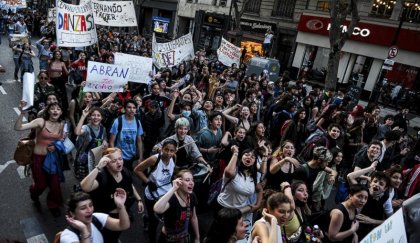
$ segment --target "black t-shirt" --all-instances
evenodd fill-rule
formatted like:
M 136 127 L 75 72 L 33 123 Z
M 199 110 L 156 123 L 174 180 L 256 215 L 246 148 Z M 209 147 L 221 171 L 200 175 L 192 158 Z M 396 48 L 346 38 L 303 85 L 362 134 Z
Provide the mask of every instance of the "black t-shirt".
M 383 202 L 373 199 L 370 194 L 369 194 L 367 203 L 365 204 L 360 213 L 373 219 L 378 220 L 383 220 L 385 215 L 383 204 Z M 367 224 L 360 223 L 359 229 L 358 229 L 357 233 L 360 240 L 364 238 L 370 231 L 374 229 L 377 225 Z
M 125 203 L 126 208 L 129 209 L 132 205 L 135 198 L 133 192 L 132 182 L 132 178 L 129 172 L 125 169 L 121 172 L 122 176 L 122 180 L 120 182 L 116 182 L 113 176 L 104 167 L 103 171 L 99 172 L 96 179 L 98 183 L 98 188 L 90 192 L 95 210 L 95 212 L 108 213 L 116 208 L 113 197 L 115 192 L 116 188 L 121 188 L 125 190 L 127 194 L 127 199 Z
M 188 232 L 189 225 L 185 225 L 187 218 L 187 207 L 182 207 L 179 202 L 175 194 L 169 200 L 170 207 L 163 213 L 164 223 L 165 229 L 168 234 L 178 234 L 186 231 Z M 190 207 L 189 220 L 189 224 L 191 223 L 191 219 L 193 215 L 193 211 L 197 204 L 197 200 L 194 193 L 190 197 L 190 204 L 189 202 Z
M 321 168 L 311 168 L 308 164 L 304 164 L 295 170 L 294 177 L 297 180 L 301 180 L 305 181 L 308 189 L 309 195 L 312 195 L 312 187 L 319 172 L 323 171 L 323 169 Z

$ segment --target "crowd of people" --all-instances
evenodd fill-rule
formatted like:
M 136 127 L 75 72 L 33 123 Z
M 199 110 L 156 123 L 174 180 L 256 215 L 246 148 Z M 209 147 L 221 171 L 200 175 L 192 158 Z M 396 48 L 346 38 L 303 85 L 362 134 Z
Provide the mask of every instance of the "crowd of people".
M 246 76 L 246 64 L 226 66 L 217 60 L 209 58 L 209 53 L 199 50 L 192 60 L 185 60 L 176 66 L 159 70 L 149 76 L 148 84 L 129 82 L 123 92 L 103 93 L 83 91 L 87 75 L 87 63 L 92 60 L 112 64 L 115 51 L 151 57 L 151 38 L 102 29 L 98 31 L 99 41 L 97 46 L 85 48 L 59 48 L 54 42 L 53 28 L 46 30 L 52 24 L 45 23 L 39 33 L 42 37 L 35 43 L 39 60 L 34 104 L 30 109 L 22 110 L 15 124 L 15 130 L 31 130 L 36 142 L 31 166 L 33 182 L 29 194 L 35 206 L 40 207 L 39 195 L 48 187 L 47 205 L 54 217 L 60 217 L 63 200 L 60 187 L 60 170 L 71 169 L 77 182 L 72 187 L 74 191 L 67 203 L 65 218 L 70 226 L 61 233 L 60 242 L 118 242 L 120 233 L 130 228 L 134 207 L 148 215 L 142 219 L 150 242 L 193 242 L 221 243 L 243 241 L 269 243 L 280 242 L 358 242 L 402 206 L 406 200 L 419 192 L 420 141 L 408 134 L 407 108 L 403 107 L 399 113 L 380 118 L 380 105 L 371 103 L 364 107 L 353 103 L 343 90 L 324 90 L 319 87 L 308 88 L 304 80 L 293 81 L 288 72 L 284 71 L 278 80 L 270 80 L 266 71 Z M 11 45 L 16 65 L 14 75 L 17 80 L 26 72 L 35 72 L 32 59 L 37 57 L 28 42 Z M 76 146 L 74 153 L 57 156 L 58 171 L 52 174 L 43 170 L 45 157 L 50 153 L 57 153 L 55 140 L 70 139 Z M 204 229 L 199 223 L 200 215 L 208 215 L 209 208 L 212 213 L 211 226 Z M 93 158 L 91 151 L 100 146 L 101 158 Z M 136 187 L 133 182 L 135 176 L 142 182 L 142 187 Z M 73 89 L 71 97 L 67 97 L 67 88 Z M 21 122 L 27 113 L 28 123 Z M 22 101 L 19 107 L 25 107 L 26 103 Z

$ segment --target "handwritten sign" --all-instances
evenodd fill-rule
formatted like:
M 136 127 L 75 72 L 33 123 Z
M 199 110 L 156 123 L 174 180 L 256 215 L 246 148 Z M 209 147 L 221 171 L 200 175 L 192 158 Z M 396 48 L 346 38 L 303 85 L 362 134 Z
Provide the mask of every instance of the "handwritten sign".
M 56 25 L 57 45 L 67 47 L 83 47 L 91 45 L 97 43 L 97 34 L 95 26 L 93 13 L 91 4 L 89 2 L 82 5 L 74 5 L 65 3 L 61 0 L 57 0 L 56 5 L 57 16 L 56 21 Z
M 407 239 L 403 216 L 402 208 L 401 208 L 389 218 L 380 225 L 371 231 L 360 243 L 376 243 L 374 242 L 380 243 L 384 242 L 395 243 L 408 243 Z
M 218 60 L 227 66 L 231 66 L 234 62 L 235 63 L 239 66 L 241 54 L 241 49 L 228 41 L 226 39 L 222 38 L 221 44 L 218 50 L 217 49 Z
M 129 68 L 117 65 L 89 61 L 88 63 L 87 78 L 86 85 L 82 91 L 89 92 L 122 92 L 125 84 L 128 82 L 129 74 Z
M 154 35 L 153 34 L 152 52 L 153 62 L 158 68 L 171 67 L 180 64 L 184 60 L 191 59 L 194 55 L 194 49 L 193 44 L 192 37 L 191 33 L 183 36 L 177 39 L 170 42 L 164 43 L 157 43 Z
M 118 53 L 114 53 L 115 60 L 115 64 L 118 65 L 125 67 L 129 67 L 129 81 L 140 83 L 145 83 L 147 84 L 150 79 L 149 74 L 152 70 L 152 62 L 153 62 L 152 58 L 145 57 L 126 54 L 116 52 Z
M 136 18 L 135 9 L 132 1 L 104 1 L 92 0 L 93 12 L 94 12 L 95 24 L 107 26 L 118 27 L 137 26 L 137 22 Z

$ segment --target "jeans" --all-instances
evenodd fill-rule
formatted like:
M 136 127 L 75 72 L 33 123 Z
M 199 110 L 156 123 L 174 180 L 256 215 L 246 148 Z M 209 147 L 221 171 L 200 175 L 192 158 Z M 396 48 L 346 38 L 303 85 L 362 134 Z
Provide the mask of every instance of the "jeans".
M 14 63 L 15 63 L 14 78 L 17 79 L 18 79 L 18 75 L 20 67 L 19 62 L 19 56 L 15 57 L 13 57 Z

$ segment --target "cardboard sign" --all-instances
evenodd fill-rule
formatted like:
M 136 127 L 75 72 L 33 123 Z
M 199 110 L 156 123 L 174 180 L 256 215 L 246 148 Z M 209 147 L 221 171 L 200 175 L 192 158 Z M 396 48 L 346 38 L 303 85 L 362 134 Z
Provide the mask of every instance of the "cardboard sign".
M 87 3 L 83 5 L 77 5 L 67 4 L 60 0 L 57 0 L 56 7 L 57 14 L 56 23 L 56 27 L 57 45 L 65 47 L 83 47 L 91 45 L 97 43 L 97 34 L 95 26 L 91 3 Z
M 238 67 L 240 63 L 241 52 L 240 48 L 229 42 L 226 39 L 222 38 L 221 44 L 218 50 L 217 49 L 218 60 L 227 66 L 231 66 L 234 63 L 236 63 Z
M 142 83 L 146 83 L 147 84 L 150 79 L 149 73 L 152 71 L 152 62 L 153 62 L 152 58 L 145 57 L 120 53 L 116 52 L 118 53 L 114 53 L 115 63 L 117 65 L 119 65 L 125 67 L 129 67 L 129 78 L 128 80 L 132 82 Z
M 385 242 L 404 243 L 408 243 L 407 238 L 405 226 L 404 221 L 402 208 L 401 208 L 381 224 L 371 231 L 360 243 L 373 243 L 375 242 L 380 243 Z
M 171 67 L 180 64 L 182 61 L 190 59 L 194 57 L 194 49 L 193 44 L 192 37 L 191 33 L 183 36 L 177 39 L 170 42 L 164 43 L 157 43 L 154 34 L 153 36 L 152 51 L 153 63 L 159 68 Z
M 137 22 L 136 18 L 135 9 L 132 1 L 104 1 L 92 0 L 92 4 L 95 21 L 95 24 L 107 26 L 118 27 L 137 26 Z
M 89 92 L 122 92 L 125 84 L 128 82 L 129 74 L 129 68 L 117 65 L 88 61 L 87 78 L 86 85 L 82 91 Z

